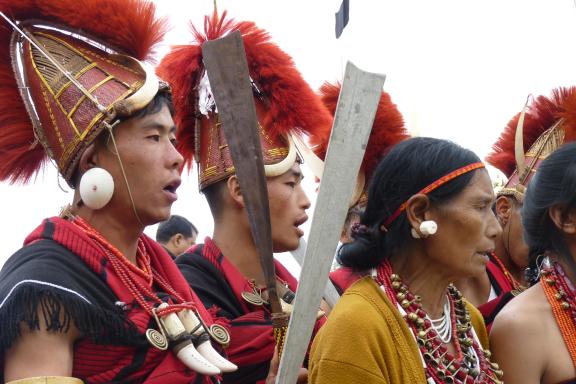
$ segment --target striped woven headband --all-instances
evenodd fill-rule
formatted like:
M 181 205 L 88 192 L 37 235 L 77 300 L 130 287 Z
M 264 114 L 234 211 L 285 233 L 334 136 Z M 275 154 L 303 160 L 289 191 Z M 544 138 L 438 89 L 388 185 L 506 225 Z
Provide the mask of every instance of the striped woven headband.
M 464 174 L 480 168 L 484 168 L 486 166 L 481 162 L 477 162 L 462 167 L 455 170 L 449 173 L 422 189 L 416 194 L 427 194 L 450 181 Z M 407 202 L 405 202 L 383 223 L 383 229 L 386 230 L 389 226 L 406 208 Z

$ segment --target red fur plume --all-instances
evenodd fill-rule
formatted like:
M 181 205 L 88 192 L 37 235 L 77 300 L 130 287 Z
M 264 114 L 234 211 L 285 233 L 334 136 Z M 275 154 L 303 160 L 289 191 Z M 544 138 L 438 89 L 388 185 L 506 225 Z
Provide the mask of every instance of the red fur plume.
M 153 46 L 161 40 L 167 27 L 164 20 L 155 19 L 155 7 L 152 3 L 136 0 L 0 0 L 0 10 L 14 21 L 33 20 L 66 26 L 72 30 L 78 30 L 80 34 L 99 40 L 119 51 L 142 60 L 150 58 Z M 48 159 L 42 146 L 35 142 L 33 128 L 20 95 L 11 65 L 10 40 L 13 30 L 7 23 L 0 22 L 0 98 L 2 102 L 0 109 L 0 181 L 27 183 Z
M 174 47 L 162 60 L 157 70 L 158 75 L 163 79 L 169 82 L 172 90 L 173 101 L 175 108 L 175 114 L 174 118 L 176 126 L 180 128 L 177 131 L 178 141 L 177 146 L 178 150 L 184 158 L 187 167 L 191 170 L 194 157 L 195 145 L 195 124 L 198 98 L 195 89 L 202 76 L 202 58 L 201 47 L 198 45 L 183 45 Z
M 24 1 L 0 0 L 0 9 L 12 19 L 20 21 L 34 19 L 63 25 L 72 30 L 76 29 L 82 34 L 97 39 L 118 50 L 141 60 L 149 59 L 152 53 L 153 46 L 161 41 L 166 31 L 167 24 L 165 19 L 156 19 L 155 14 L 155 5 L 151 2 L 140 0 L 28 0 Z
M 232 19 L 226 19 L 226 11 L 220 17 L 215 10 L 212 16 L 205 16 L 203 33 L 192 25 L 195 41 L 192 45 L 175 47 L 162 61 L 158 69 L 159 75 L 171 84 L 176 108 L 176 123 L 181 128 L 179 136 L 180 148 L 188 163 L 194 154 L 194 126 L 197 97 L 197 86 L 204 73 L 201 54 L 201 45 L 206 41 L 219 38 L 237 30 L 242 34 L 251 78 L 268 100 L 266 117 L 261 122 L 271 136 L 297 130 L 309 135 L 312 143 L 323 141 L 329 135 L 332 119 L 329 113 L 295 67 L 292 59 L 275 44 L 271 42 L 268 32 L 259 28 L 252 22 L 237 22 Z
M 576 87 L 571 87 L 567 88 L 562 87 L 552 91 L 552 97 L 538 96 L 526 112 L 523 127 L 523 136 L 524 152 L 526 153 L 543 132 L 550 128 L 559 118 L 563 118 L 567 119 L 563 127 L 565 131 L 565 142 L 576 140 Z M 492 148 L 492 152 L 486 157 L 486 161 L 490 164 L 499 169 L 509 178 L 516 168 L 515 151 L 515 137 L 516 129 L 520 113 L 519 113 L 510 120 L 499 138 Z
M 366 175 L 366 179 L 369 180 L 378 164 L 383 157 L 392 146 L 409 137 L 409 135 L 405 128 L 403 118 L 396 106 L 392 101 L 388 93 L 382 92 L 376 113 L 373 125 L 361 167 L 364 171 Z M 334 85 L 326 82 L 320 88 L 321 99 L 332 114 L 335 113 L 338 100 L 341 88 L 341 84 Z M 321 158 L 325 157 L 327 142 L 325 142 L 324 146 L 317 152 Z

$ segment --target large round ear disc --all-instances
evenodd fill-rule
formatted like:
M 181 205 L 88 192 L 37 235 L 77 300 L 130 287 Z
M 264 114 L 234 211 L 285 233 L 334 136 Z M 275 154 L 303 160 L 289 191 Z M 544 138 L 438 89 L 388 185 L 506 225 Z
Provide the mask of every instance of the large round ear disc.
M 109 172 L 102 168 L 92 168 L 84 173 L 81 178 L 79 188 L 80 196 L 84 204 L 89 208 L 95 210 L 103 208 L 111 200 L 114 190 L 114 180 Z

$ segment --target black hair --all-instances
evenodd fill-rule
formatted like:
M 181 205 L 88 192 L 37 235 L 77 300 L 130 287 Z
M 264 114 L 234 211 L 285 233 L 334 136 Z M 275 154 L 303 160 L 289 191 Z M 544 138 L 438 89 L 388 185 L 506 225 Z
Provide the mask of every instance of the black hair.
M 171 116 L 174 116 L 174 108 L 171 93 L 167 90 L 160 90 L 148 104 L 143 108 L 137 111 L 133 114 L 129 116 L 122 118 L 121 121 L 127 120 L 129 119 L 140 118 L 160 112 L 160 111 L 165 104 L 168 108 Z M 104 129 L 101 134 L 97 138 L 97 144 L 105 146 L 109 145 L 110 137 L 110 133 L 108 130 Z
M 227 178 L 226 178 L 208 186 L 204 188 L 201 192 L 204 194 L 213 217 L 215 220 L 222 214 L 224 205 L 224 191 L 227 185 Z
M 175 112 L 172 97 L 172 93 L 168 90 L 161 89 L 154 97 L 146 106 L 146 107 L 137 111 L 128 118 L 140 118 L 149 115 L 157 113 L 161 110 L 165 104 L 168 108 L 171 115 L 173 117 Z
M 191 237 L 194 233 L 198 233 L 197 229 L 190 221 L 183 217 L 178 215 L 171 215 L 167 220 L 160 223 L 157 230 L 156 237 L 156 241 L 161 243 L 165 243 L 169 241 L 171 237 L 177 234 L 181 234 L 187 238 Z
M 562 207 L 563 219 L 576 207 L 576 143 L 571 143 L 563 146 L 542 162 L 527 189 L 521 214 L 525 240 L 529 248 L 529 265 L 527 273 L 527 278 L 532 284 L 538 281 L 538 260 L 545 252 L 550 251 L 566 261 L 575 273 L 576 266 L 563 233 L 554 223 L 549 216 L 550 208 L 557 206 Z
M 153 114 L 158 113 L 165 104 L 167 106 L 172 117 L 173 117 L 175 112 L 171 92 L 167 89 L 163 89 L 159 91 L 145 108 L 139 110 L 132 115 L 124 119 L 133 118 L 141 118 Z M 94 143 L 99 146 L 107 146 L 110 138 L 110 133 L 107 129 L 103 129 L 94 140 Z M 72 178 L 72 183 L 74 189 L 79 185 L 80 178 L 81 176 L 78 167 L 77 167 Z
M 368 202 L 360 223 L 366 226 L 368 230 L 355 233 L 355 240 L 342 246 L 338 255 L 339 262 L 343 265 L 357 269 L 366 269 L 376 267 L 385 259 L 390 259 L 411 243 L 410 225 L 404 212 L 388 225 L 387 231 L 382 231 L 381 226 L 398 208 L 412 196 L 430 184 L 458 168 L 481 161 L 473 152 L 449 141 L 438 139 L 421 137 L 408 139 L 394 146 L 379 164 L 372 178 L 368 191 Z M 439 205 L 445 203 L 463 191 L 470 182 L 476 171 L 472 171 L 459 176 L 427 194 L 432 204 Z

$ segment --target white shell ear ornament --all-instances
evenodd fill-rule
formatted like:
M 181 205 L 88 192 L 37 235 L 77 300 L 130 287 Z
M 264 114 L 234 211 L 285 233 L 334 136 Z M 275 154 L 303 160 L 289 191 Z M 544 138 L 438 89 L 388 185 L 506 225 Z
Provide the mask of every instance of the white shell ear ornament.
M 423 221 L 420 225 L 419 229 L 423 236 L 426 237 L 433 235 L 437 232 L 437 224 L 435 221 L 431 220 L 426 220 L 428 221 Z
M 96 167 L 90 169 L 82 175 L 79 185 L 79 190 L 80 196 L 84 205 L 91 209 L 96 210 L 100 209 L 107 205 L 111 199 L 114 191 L 114 181 L 110 173 L 102 168 Z
M 411 234 L 413 238 L 417 239 L 421 238 L 425 238 L 435 234 L 437 231 L 437 224 L 435 221 L 431 220 L 426 220 L 421 223 L 419 227 L 419 232 L 423 235 L 421 235 L 413 228 L 411 228 Z

